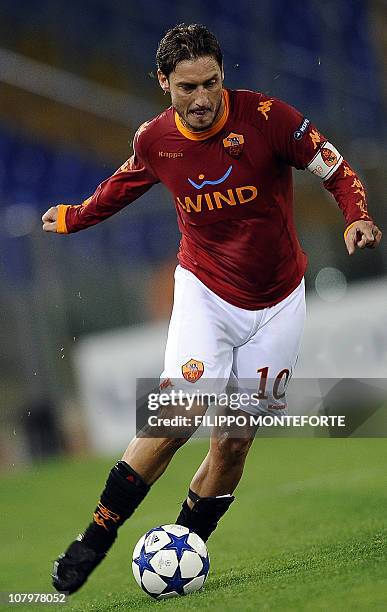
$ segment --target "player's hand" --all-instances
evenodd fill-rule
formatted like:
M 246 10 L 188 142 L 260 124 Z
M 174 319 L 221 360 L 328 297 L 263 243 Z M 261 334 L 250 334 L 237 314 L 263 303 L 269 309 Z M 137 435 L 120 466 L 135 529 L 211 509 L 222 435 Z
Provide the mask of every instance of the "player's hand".
M 367 248 L 375 248 L 380 243 L 382 236 L 381 230 L 371 221 L 365 221 L 359 220 L 354 223 L 348 232 L 345 237 L 345 242 L 347 250 L 350 256 L 354 253 L 356 248 L 362 249 Z
M 42 215 L 43 230 L 47 232 L 56 232 L 57 230 L 57 221 L 58 211 L 57 207 L 51 207 Z

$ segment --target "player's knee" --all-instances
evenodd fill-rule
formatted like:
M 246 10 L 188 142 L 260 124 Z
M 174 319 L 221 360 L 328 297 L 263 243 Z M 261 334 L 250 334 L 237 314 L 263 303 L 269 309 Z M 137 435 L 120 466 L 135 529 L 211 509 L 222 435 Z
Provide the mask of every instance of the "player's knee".
M 219 438 L 216 442 L 216 453 L 220 462 L 229 465 L 233 465 L 238 464 L 244 461 L 251 445 L 252 440 L 249 438 Z

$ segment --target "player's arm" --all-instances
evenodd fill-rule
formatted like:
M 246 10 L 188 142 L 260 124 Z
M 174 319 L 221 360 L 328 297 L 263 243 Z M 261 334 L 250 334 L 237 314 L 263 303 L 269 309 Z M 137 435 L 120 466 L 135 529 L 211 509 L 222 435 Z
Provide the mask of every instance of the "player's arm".
M 324 187 L 333 195 L 344 215 L 346 226 L 344 233 L 344 239 L 348 252 L 351 256 L 357 248 L 375 248 L 381 239 L 382 233 L 369 215 L 365 188 L 356 173 L 333 145 L 326 140 L 314 127 L 310 133 L 311 139 L 317 144 L 316 140 L 320 138 L 320 143 L 306 168 L 311 172 L 322 179 Z
M 93 195 L 79 205 L 72 205 L 62 204 L 49 208 L 42 217 L 43 230 L 47 232 L 54 232 L 63 234 L 76 232 L 96 224 L 118 212 L 146 192 L 153 185 L 159 181 L 153 173 L 151 168 L 138 151 L 140 148 L 135 140 L 133 155 L 110 177 L 99 185 Z
M 381 239 L 382 233 L 369 214 L 364 186 L 356 173 L 335 147 L 319 132 L 313 124 L 292 107 L 279 100 L 264 98 L 260 104 L 266 109 L 267 118 L 264 128 L 275 152 L 286 162 L 299 169 L 306 169 L 322 179 L 324 187 L 334 196 L 344 216 L 345 222 L 344 240 L 349 254 L 353 254 L 356 248 L 375 248 Z
M 369 215 L 365 189 L 361 181 L 355 172 L 343 158 L 341 162 L 330 177 L 324 181 L 324 186 L 335 198 L 343 212 L 346 222 L 346 227 L 344 233 L 344 240 L 349 254 L 352 255 L 356 248 L 374 248 L 380 243 L 382 236 L 381 231 Z

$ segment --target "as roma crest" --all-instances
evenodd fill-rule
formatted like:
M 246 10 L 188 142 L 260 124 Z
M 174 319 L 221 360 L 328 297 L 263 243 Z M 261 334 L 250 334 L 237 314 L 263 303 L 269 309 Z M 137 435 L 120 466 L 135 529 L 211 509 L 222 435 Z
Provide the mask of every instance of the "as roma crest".
M 238 159 L 241 155 L 243 151 L 244 140 L 244 136 L 242 134 L 238 134 L 231 132 L 227 137 L 223 139 L 223 145 L 228 154 L 232 157 Z
M 189 382 L 193 383 L 197 381 L 203 374 L 204 370 L 204 366 L 203 362 L 191 358 L 191 359 L 182 366 L 182 374 L 185 379 Z
M 324 161 L 326 165 L 330 167 L 336 164 L 338 160 L 337 159 L 337 155 L 332 150 L 327 147 L 325 147 L 321 149 L 321 154 Z

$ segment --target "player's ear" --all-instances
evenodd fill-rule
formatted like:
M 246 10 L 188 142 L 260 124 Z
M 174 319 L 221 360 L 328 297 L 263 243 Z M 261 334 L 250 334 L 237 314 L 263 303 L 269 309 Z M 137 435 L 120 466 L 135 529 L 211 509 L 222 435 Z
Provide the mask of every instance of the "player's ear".
M 168 78 L 164 73 L 163 74 L 159 68 L 157 71 L 157 75 L 160 86 L 163 90 L 165 94 L 170 91 L 169 82 Z

